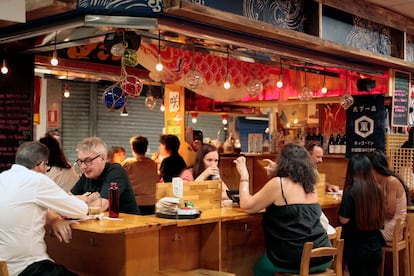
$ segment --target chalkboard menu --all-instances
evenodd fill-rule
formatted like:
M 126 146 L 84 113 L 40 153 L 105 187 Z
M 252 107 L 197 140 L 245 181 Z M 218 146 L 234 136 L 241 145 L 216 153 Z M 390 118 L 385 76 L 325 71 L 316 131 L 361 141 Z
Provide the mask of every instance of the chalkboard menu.
M 403 72 L 399 71 L 395 71 L 394 77 L 393 96 L 392 122 L 392 126 L 402 126 L 404 127 L 408 125 L 409 102 L 410 90 L 410 73 Z
M 8 58 L 9 73 L 6 75 L 0 74 L 0 164 L 0 172 L 10 168 L 15 161 L 15 156 L 18 146 L 24 142 L 33 140 L 33 116 L 34 66 L 34 62 L 33 58 L 27 56 L 16 59 Z

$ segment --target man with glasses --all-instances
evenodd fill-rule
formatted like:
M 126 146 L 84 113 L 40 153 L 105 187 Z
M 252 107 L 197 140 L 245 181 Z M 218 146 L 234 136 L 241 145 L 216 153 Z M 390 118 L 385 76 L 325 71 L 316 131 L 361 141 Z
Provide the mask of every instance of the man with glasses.
M 86 203 L 74 196 L 69 195 L 45 174 L 48 167 L 47 162 L 50 153 L 46 146 L 38 142 L 24 142 L 18 149 L 16 154 L 15 163 L 10 169 L 0 173 L 0 258 L 7 261 L 9 275 L 76 275 L 60 265 L 54 263 L 48 255 L 44 239 L 45 233 L 45 224 L 50 225 L 55 236 L 61 241 L 68 243 L 71 237 L 71 229 L 68 221 L 61 220 L 60 215 L 72 218 L 79 218 L 86 215 L 88 208 Z
M 107 148 L 105 142 L 101 139 L 97 137 L 90 137 L 81 141 L 77 146 L 78 158 L 76 162 L 82 172 L 82 174 L 79 180 L 72 189 L 71 192 L 80 198 L 85 200 L 89 197 L 97 198 L 99 195 L 102 199 L 102 211 L 107 210 L 109 206 L 109 193 L 108 191 L 111 183 L 114 182 L 118 184 L 120 197 L 120 213 L 140 214 L 140 212 L 127 174 L 124 168 L 117 163 L 111 163 L 107 162 Z

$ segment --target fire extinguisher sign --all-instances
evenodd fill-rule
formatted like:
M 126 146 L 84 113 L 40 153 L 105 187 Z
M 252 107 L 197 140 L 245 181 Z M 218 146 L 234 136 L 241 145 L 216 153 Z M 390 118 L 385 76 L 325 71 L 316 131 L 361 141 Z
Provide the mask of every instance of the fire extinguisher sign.
M 58 110 L 48 110 L 47 127 L 50 128 L 57 128 L 58 126 Z

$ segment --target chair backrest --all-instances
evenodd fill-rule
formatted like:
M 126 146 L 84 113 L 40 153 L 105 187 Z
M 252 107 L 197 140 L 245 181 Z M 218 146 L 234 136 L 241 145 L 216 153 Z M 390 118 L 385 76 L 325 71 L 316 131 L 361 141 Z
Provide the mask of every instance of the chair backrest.
M 2 260 L 0 260 L 0 276 L 6 276 L 10 275 L 8 274 L 8 270 L 6 261 Z
M 313 248 L 313 242 L 306 242 L 303 249 L 302 253 L 300 269 L 300 276 L 308 276 L 309 274 L 310 262 L 311 258 L 321 257 L 328 256 L 333 256 L 335 263 L 335 265 L 333 269 L 334 273 L 330 275 L 342 276 L 342 263 L 343 253 L 344 239 L 337 239 L 336 247 L 327 247 Z
M 394 229 L 393 232 L 393 238 L 392 243 L 393 241 L 393 247 L 397 245 L 399 241 L 404 240 L 404 241 L 408 241 L 408 233 L 407 222 L 402 222 L 401 218 L 398 218 L 395 223 Z M 401 232 L 402 234 L 402 239 L 401 238 Z
M 336 227 L 335 228 L 335 235 L 330 237 L 331 242 L 333 247 L 336 247 L 337 240 L 341 239 L 342 227 L 343 226 L 338 226 Z

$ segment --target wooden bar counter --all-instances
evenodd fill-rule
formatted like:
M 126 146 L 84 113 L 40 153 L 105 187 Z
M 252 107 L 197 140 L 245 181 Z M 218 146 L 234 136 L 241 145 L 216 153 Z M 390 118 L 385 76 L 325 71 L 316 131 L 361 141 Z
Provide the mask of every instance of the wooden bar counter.
M 62 243 L 48 233 L 45 238 L 48 248 L 48 253 L 56 262 L 64 265 L 69 269 L 81 275 L 159 275 L 159 271 L 178 270 L 188 271 L 200 268 L 218 271 L 230 272 L 239 275 L 251 275 L 254 263 L 265 249 L 262 227 L 262 214 L 247 214 L 238 207 L 229 208 L 211 209 L 203 211 L 199 219 L 165 219 L 152 216 L 141 216 L 125 214 L 120 214 L 119 220 L 88 220 L 72 224 L 73 234 L 70 244 Z M 326 201 L 320 203 L 323 209 L 337 206 L 340 201 L 327 197 Z

